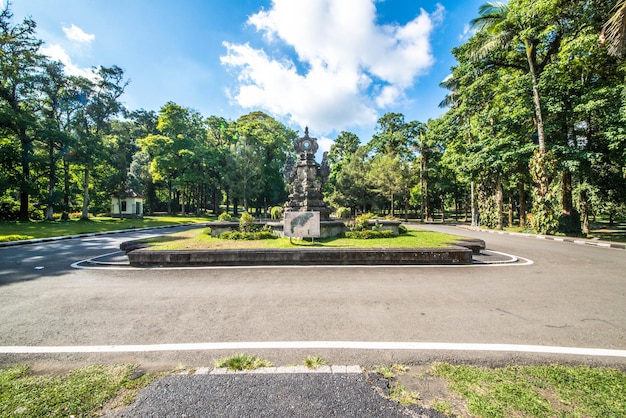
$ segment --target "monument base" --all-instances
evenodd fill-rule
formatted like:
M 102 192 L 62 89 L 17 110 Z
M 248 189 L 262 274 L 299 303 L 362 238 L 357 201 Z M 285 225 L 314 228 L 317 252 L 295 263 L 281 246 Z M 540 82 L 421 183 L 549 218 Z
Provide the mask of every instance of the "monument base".
M 340 235 L 344 232 L 346 228 L 344 222 L 331 220 L 329 221 L 320 221 L 320 238 L 328 238 Z M 283 221 L 277 221 L 275 222 L 267 222 L 266 225 L 271 227 L 273 232 L 281 237 L 284 237 L 284 225 Z

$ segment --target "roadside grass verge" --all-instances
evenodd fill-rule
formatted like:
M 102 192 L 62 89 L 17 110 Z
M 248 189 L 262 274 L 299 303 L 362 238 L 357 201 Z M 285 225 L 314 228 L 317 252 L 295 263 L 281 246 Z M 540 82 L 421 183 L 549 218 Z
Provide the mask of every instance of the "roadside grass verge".
M 316 369 L 322 366 L 326 365 L 326 360 L 321 357 L 317 355 L 312 355 L 305 357 L 303 360 L 303 364 L 309 369 Z
M 20 222 L 0 222 L 0 242 L 12 241 L 26 239 L 43 238 L 120 230 L 171 225 L 208 222 L 215 219 L 214 217 L 182 216 L 150 216 L 152 217 L 136 218 L 132 219 L 128 218 L 122 220 L 117 218 L 105 217 L 93 217 L 88 220 L 72 219 L 65 221 L 42 221 Z
M 575 417 L 626 417 L 626 373 L 616 369 L 581 366 L 550 365 L 544 366 L 509 366 L 502 368 L 493 369 L 464 365 L 453 365 L 445 363 L 437 363 L 432 366 L 431 373 L 443 378 L 449 382 L 449 389 L 463 398 L 469 411 L 473 416 L 494 418 L 515 416 L 534 417 L 560 416 Z M 445 401 L 439 404 L 449 406 Z
M 449 415 L 480 417 L 543 417 L 550 416 L 585 417 L 626 417 L 626 372 L 615 369 L 598 367 L 557 365 L 527 366 L 512 365 L 502 368 L 487 368 L 468 365 L 454 365 L 447 363 L 435 363 L 428 367 L 426 373 L 410 374 L 410 367 L 398 364 L 388 367 L 380 367 L 373 371 L 381 374 L 389 372 L 390 385 L 388 397 L 404 405 L 416 405 L 430 407 Z M 112 366 L 95 365 L 77 369 L 62 375 L 33 375 L 25 364 L 0 369 L 0 416 L 48 417 L 97 416 L 129 405 L 134 402 L 139 391 L 161 375 L 143 374 L 134 364 Z M 246 370 L 272 366 L 268 361 L 242 353 L 217 361 L 215 367 L 226 367 L 232 370 Z M 448 394 L 444 396 L 439 392 L 433 398 L 428 389 L 433 383 L 428 376 L 441 378 L 446 382 Z M 425 380 L 419 391 L 415 390 Z M 320 363 L 319 359 L 314 359 L 313 363 Z
M 94 365 L 75 370 L 59 376 L 32 375 L 27 365 L 19 365 L 0 370 L 0 416 L 49 417 L 92 416 L 106 404 L 116 400 L 111 407 L 127 406 L 134 401 L 139 390 L 148 385 L 156 376 L 140 373 L 134 365 L 104 366 Z
M 266 248 L 317 248 L 321 247 L 336 248 L 420 248 L 433 247 L 438 248 L 450 246 L 450 242 L 462 239 L 461 237 L 429 231 L 410 229 L 407 233 L 393 238 L 363 239 L 352 239 L 336 237 L 310 240 L 300 240 L 285 238 L 249 241 L 243 240 L 228 240 L 212 237 L 201 230 L 192 230 L 170 235 L 169 237 L 157 237 L 149 240 L 152 250 L 219 249 Z
M 573 238 L 597 239 L 605 241 L 626 243 L 626 221 L 617 222 L 617 221 L 611 224 L 607 220 L 599 219 L 591 225 L 590 231 L 588 234 L 580 236 L 569 236 Z M 529 228 L 522 228 L 516 225 L 512 226 L 503 227 L 503 231 L 517 233 L 526 233 L 535 234 L 535 231 Z M 564 233 L 557 233 L 556 236 L 566 236 Z M 491 229 L 484 226 L 480 227 L 484 229 Z
M 261 358 L 243 353 L 239 353 L 241 354 L 236 354 L 229 357 L 218 360 L 215 364 L 215 367 L 222 368 L 226 368 L 230 370 L 236 371 L 247 370 L 252 370 L 257 369 L 263 367 L 270 367 L 273 365 L 268 361 Z

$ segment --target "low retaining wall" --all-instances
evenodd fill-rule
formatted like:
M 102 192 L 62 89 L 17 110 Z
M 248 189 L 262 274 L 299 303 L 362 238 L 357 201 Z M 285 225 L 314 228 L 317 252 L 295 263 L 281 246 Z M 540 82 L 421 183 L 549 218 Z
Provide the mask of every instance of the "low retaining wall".
M 129 260 L 132 266 L 143 267 L 206 266 L 242 266 L 265 265 L 447 265 L 470 264 L 472 260 L 472 250 L 464 247 L 456 246 L 445 248 L 417 248 L 413 249 L 401 248 L 386 249 L 382 248 L 367 248 L 363 249 L 345 248 L 266 249 L 189 250 L 167 251 L 157 251 L 146 248 L 134 250 L 128 253 Z

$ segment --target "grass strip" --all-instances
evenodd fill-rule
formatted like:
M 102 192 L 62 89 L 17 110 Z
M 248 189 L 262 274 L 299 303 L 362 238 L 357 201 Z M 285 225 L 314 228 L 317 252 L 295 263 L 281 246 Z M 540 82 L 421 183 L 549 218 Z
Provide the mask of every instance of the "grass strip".
M 105 403 L 123 393 L 122 403 L 127 405 L 133 402 L 138 391 L 149 384 L 155 376 L 138 373 L 136 366 L 130 365 L 107 366 L 95 365 L 81 368 L 59 376 L 32 375 L 28 366 L 20 365 L 0 370 L 0 416 L 48 417 L 91 416 L 103 407 Z
M 612 368 L 592 368 L 585 366 L 548 365 L 540 366 L 511 366 L 493 369 L 473 366 L 439 363 L 432 366 L 433 374 L 444 378 L 450 382 L 450 389 L 457 393 L 466 400 L 469 412 L 475 416 L 492 418 L 517 416 L 532 417 L 562 416 L 573 417 L 626 417 L 626 373 Z
M 461 237 L 429 231 L 415 230 L 410 230 L 405 234 L 391 238 L 365 239 L 353 239 L 336 237 L 310 240 L 291 240 L 287 238 L 281 238 L 269 240 L 229 240 L 212 237 L 201 230 L 192 230 L 155 238 L 148 240 L 153 250 L 169 250 L 210 249 L 235 249 L 254 248 L 258 249 L 311 248 L 419 248 L 440 248 L 450 246 L 451 242 L 462 239 Z
M 263 367 L 271 367 L 271 362 L 261 358 L 243 353 L 240 353 L 216 361 L 215 366 L 219 368 L 226 368 L 233 371 L 254 370 Z
M 121 230 L 172 225 L 192 223 L 199 223 L 208 222 L 214 218 L 205 217 L 169 216 L 156 216 L 130 219 L 122 219 L 107 217 L 93 217 L 88 220 L 72 219 L 65 221 L 42 221 L 20 222 L 0 222 L 0 242 L 12 241 L 24 239 L 44 238 Z

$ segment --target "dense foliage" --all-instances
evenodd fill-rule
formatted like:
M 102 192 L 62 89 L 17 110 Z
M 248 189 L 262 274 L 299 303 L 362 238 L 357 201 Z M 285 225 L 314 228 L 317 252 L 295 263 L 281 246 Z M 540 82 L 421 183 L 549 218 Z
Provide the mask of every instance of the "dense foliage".
M 590 217 L 602 214 L 612 220 L 626 212 L 626 93 L 624 47 L 625 2 L 620 0 L 615 8 L 611 1 L 513 0 L 508 3 L 485 3 L 471 22 L 475 31 L 469 40 L 452 51 L 457 61 L 443 85 L 449 92 L 441 106 L 448 109 L 443 116 L 426 122 L 406 121 L 401 113 L 388 112 L 379 119 L 373 137 L 363 141 L 351 132 L 340 132 L 329 152 L 330 176 L 324 187 L 326 198 L 341 217 L 375 211 L 433 220 L 450 213 L 496 229 L 515 224 L 543 233 L 587 231 Z M 42 55 L 32 19 L 14 24 L 8 6 L 0 16 L 0 218 L 4 220 L 67 217 L 71 213 L 109 213 L 112 196 L 121 196 L 131 189 L 145 196 L 147 212 L 185 213 L 211 211 L 262 213 L 276 218 L 289 193 L 281 172 L 297 133 L 263 112 L 253 112 L 233 121 L 216 115 L 206 117 L 193 110 L 169 101 L 157 111 L 125 109 L 119 101 L 128 82 L 119 66 L 99 67 L 89 78 L 66 75 L 62 65 Z

